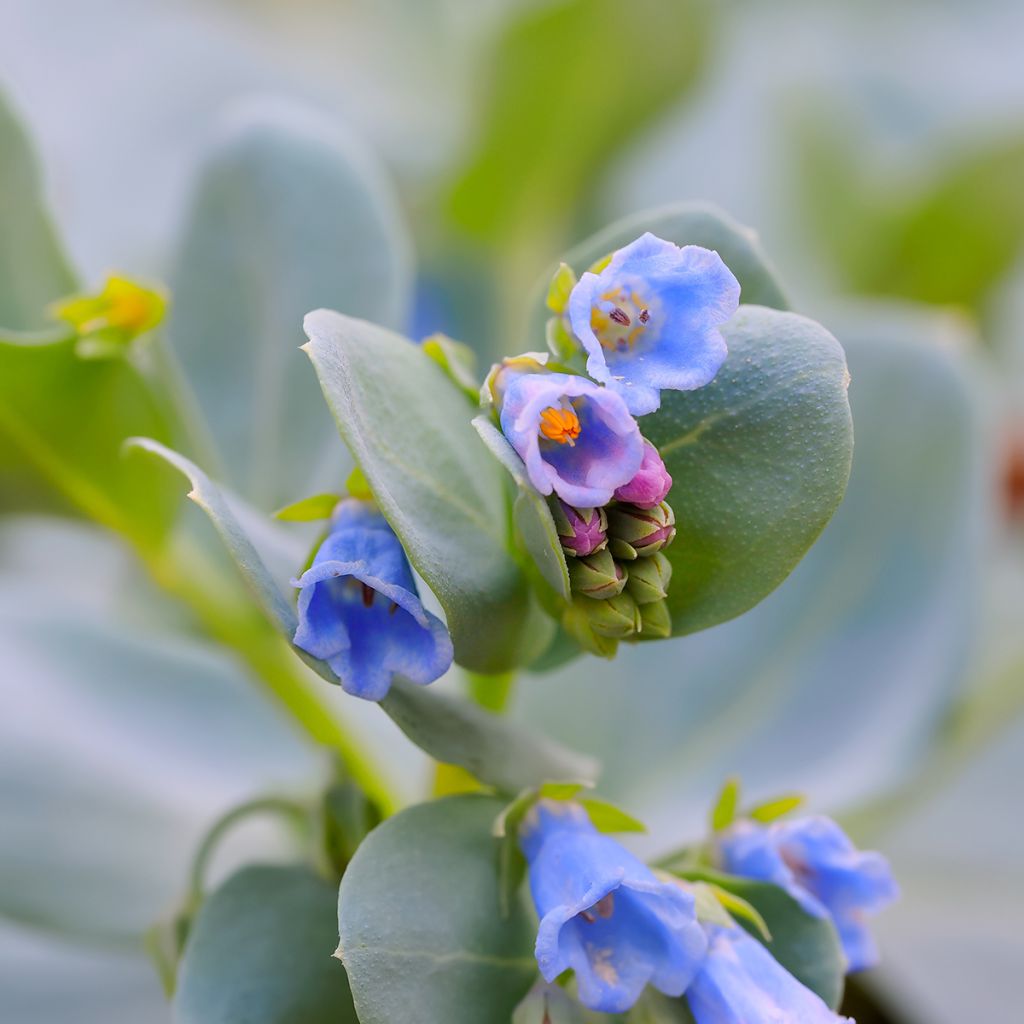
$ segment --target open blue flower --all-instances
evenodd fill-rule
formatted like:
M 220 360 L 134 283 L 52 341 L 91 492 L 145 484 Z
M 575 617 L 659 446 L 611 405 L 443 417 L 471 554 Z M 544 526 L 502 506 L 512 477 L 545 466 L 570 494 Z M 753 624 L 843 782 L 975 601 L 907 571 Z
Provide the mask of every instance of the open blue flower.
M 632 480 L 643 461 L 644 449 L 639 429 L 623 400 L 615 393 L 579 376 L 560 373 L 523 373 L 510 378 L 502 399 L 500 417 L 502 431 L 524 461 L 529 479 L 539 492 L 547 496 L 554 491 L 562 500 L 575 507 L 601 507 L 611 500 L 615 490 Z
M 585 272 L 570 293 L 567 310 L 570 328 L 588 354 L 587 373 L 621 394 L 634 415 L 645 415 L 659 408 L 661 390 L 693 390 L 712 381 L 727 356 L 727 347 L 719 329 L 738 309 L 740 285 L 716 252 L 692 244 L 681 248 L 648 232 L 613 254 L 609 263 L 598 273 Z
M 781 966 L 763 945 L 740 928 L 710 925 L 708 929 L 709 946 L 706 960 L 685 994 L 696 1024 L 838 1024 L 846 1020 L 833 1012 L 819 996 L 806 987 Z
M 650 869 L 612 839 L 597 832 L 581 806 L 543 799 L 531 809 L 520 829 L 520 843 L 527 858 L 531 890 L 540 921 L 535 952 L 542 976 L 549 982 L 571 967 L 575 972 L 580 1000 L 588 1008 L 603 1012 L 623 1012 L 634 1005 L 648 982 L 669 996 L 681 996 L 699 968 L 706 949 L 706 937 L 696 918 L 693 898 L 679 884 L 658 881 Z
M 737 822 L 719 838 L 719 848 L 724 869 L 735 874 L 774 883 L 785 889 L 811 914 L 831 917 L 840 936 L 850 971 L 862 970 L 877 963 L 877 951 L 864 917 L 881 909 L 898 896 L 898 889 L 885 858 L 880 853 L 859 851 L 836 823 L 826 817 L 809 817 L 765 826 L 749 821 Z
M 317 552 L 311 567 L 292 583 L 300 589 L 298 600 L 299 624 L 294 637 L 295 646 L 329 663 L 348 693 L 376 702 L 385 696 L 396 673 L 418 684 L 428 684 L 443 675 L 453 662 L 453 647 L 445 625 L 422 607 L 410 567 L 401 543 L 379 511 L 370 503 L 349 498 L 340 504 L 332 519 L 331 532 Z

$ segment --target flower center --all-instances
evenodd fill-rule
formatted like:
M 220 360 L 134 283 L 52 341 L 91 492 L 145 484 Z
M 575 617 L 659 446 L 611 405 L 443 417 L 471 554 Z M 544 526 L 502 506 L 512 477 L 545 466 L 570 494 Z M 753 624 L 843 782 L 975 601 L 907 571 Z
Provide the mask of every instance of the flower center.
M 624 352 L 630 350 L 643 334 L 651 319 L 649 310 L 644 302 L 635 292 L 619 286 L 604 293 L 591 312 L 591 326 L 601 345 L 606 350 Z
M 551 406 L 543 410 L 540 415 L 540 421 L 539 432 L 542 437 L 560 444 L 568 444 L 573 448 L 581 430 L 580 422 L 577 413 L 571 408 L 564 408 Z
M 605 919 L 610 918 L 614 912 L 614 891 L 605 896 L 590 908 L 581 912 L 579 916 L 583 918 L 587 923 L 595 923 L 598 917 Z

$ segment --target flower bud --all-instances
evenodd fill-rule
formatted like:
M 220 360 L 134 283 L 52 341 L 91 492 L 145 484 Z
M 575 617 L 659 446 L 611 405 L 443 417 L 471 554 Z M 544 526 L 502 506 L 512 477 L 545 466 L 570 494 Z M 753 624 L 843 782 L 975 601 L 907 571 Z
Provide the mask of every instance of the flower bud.
M 615 562 L 607 548 L 585 557 L 569 559 L 568 567 L 572 591 L 594 599 L 604 600 L 620 594 L 626 585 L 626 571 Z
M 599 657 L 612 659 L 617 652 L 619 640 L 599 634 L 592 629 L 589 617 L 589 606 L 605 603 L 581 596 L 573 601 L 565 610 L 562 617 L 562 628 L 585 650 Z
M 639 631 L 641 624 L 639 607 L 630 595 L 624 592 L 601 601 L 579 596 L 576 600 L 589 602 L 585 609 L 589 623 L 593 631 L 599 635 L 615 639 L 624 639 Z
M 662 600 L 666 597 L 672 573 L 671 563 L 663 553 L 657 552 L 651 556 L 635 560 L 630 566 L 626 588 L 629 593 L 639 605 L 645 605 Z
M 641 627 L 640 631 L 644 639 L 650 639 L 669 638 L 672 633 L 672 625 L 671 618 L 667 604 L 664 599 L 639 606 L 641 621 Z
M 607 509 L 609 548 L 615 558 L 630 560 L 651 555 L 670 544 L 675 535 L 675 520 L 673 511 L 667 503 L 661 502 L 652 509 L 644 510 L 631 505 L 620 505 Z
M 652 443 L 644 439 L 644 455 L 640 468 L 630 482 L 620 487 L 615 491 L 614 496 L 617 500 L 635 505 L 642 509 L 650 509 L 664 501 L 672 486 L 672 478 L 668 472 L 658 451 Z
M 567 554 L 579 557 L 588 556 L 605 548 L 607 541 L 607 520 L 603 509 L 587 508 L 576 508 L 559 499 L 555 499 L 551 504 L 553 516 L 562 546 Z

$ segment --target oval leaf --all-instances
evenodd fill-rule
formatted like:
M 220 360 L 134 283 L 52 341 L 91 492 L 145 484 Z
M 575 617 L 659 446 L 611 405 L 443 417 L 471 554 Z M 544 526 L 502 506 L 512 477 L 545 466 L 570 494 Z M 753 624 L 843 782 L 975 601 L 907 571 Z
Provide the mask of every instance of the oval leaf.
M 378 504 L 403 543 L 411 561 L 443 605 L 459 663 L 478 672 L 495 673 L 517 666 L 532 654 L 530 599 L 525 577 L 509 549 L 507 499 L 502 469 L 491 457 L 471 425 L 471 408 L 464 394 L 426 353 L 400 336 L 375 325 L 321 309 L 306 316 L 307 348 L 341 433 L 370 484 Z
M 224 480 L 250 501 L 269 510 L 299 494 L 340 485 L 344 475 L 330 418 L 297 348 L 302 344 L 301 320 L 307 311 L 324 304 L 398 328 L 404 324 L 411 295 L 410 245 L 395 200 L 383 183 L 387 179 L 368 153 L 333 121 L 301 106 L 275 100 L 249 101 L 232 111 L 200 174 L 172 280 L 175 297 L 170 333 L 225 461 Z
M 675 570 L 668 600 L 676 636 L 704 629 L 742 614 L 772 592 L 795 567 L 832 516 L 843 497 L 851 466 L 853 435 L 847 392 L 849 377 L 842 348 L 819 324 L 795 314 L 747 305 L 724 328 L 730 354 L 712 384 L 694 392 L 663 392 L 660 411 L 642 419 L 643 432 L 659 449 L 675 484 L 667 499 L 675 511 L 678 535 L 666 552 Z
M 341 957 L 346 967 L 361 1024 L 394 1024 L 399 1021 L 416 1021 L 422 1024 L 506 1024 L 536 976 L 533 919 L 521 901 L 513 904 L 507 917 L 501 914 L 497 865 L 497 842 L 490 832 L 494 820 L 503 808 L 503 801 L 481 796 L 458 796 L 410 808 L 382 824 L 359 848 L 342 881 L 338 909 Z
M 332 955 L 336 941 L 333 887 L 306 867 L 255 866 L 238 871 L 205 902 L 195 922 L 186 947 L 173 1006 L 175 1024 L 348 1024 L 357 1024 L 344 968 Z

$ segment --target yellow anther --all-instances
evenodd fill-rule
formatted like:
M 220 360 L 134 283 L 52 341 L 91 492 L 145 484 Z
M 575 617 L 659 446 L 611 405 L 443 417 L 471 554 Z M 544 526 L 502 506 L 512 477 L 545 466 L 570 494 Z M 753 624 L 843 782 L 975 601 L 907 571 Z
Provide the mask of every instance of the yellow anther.
M 581 431 L 579 419 L 575 411 L 570 408 L 548 407 L 540 413 L 540 434 L 544 437 L 557 443 L 573 446 Z

